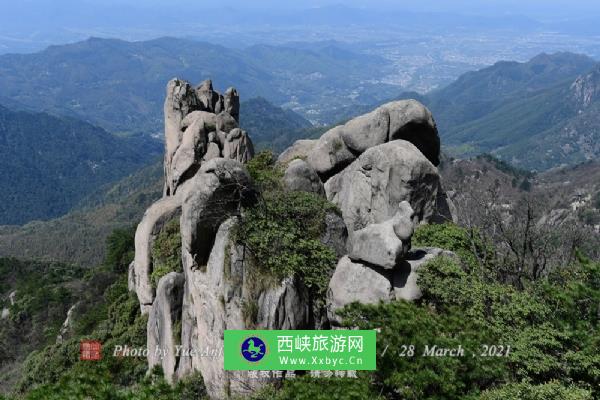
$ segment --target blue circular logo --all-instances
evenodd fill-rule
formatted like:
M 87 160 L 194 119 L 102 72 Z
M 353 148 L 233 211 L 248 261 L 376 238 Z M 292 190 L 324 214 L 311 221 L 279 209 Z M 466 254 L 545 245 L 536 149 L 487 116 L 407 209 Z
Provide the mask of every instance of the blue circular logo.
M 241 353 L 244 358 L 248 361 L 253 362 L 257 362 L 261 360 L 266 354 L 267 349 L 264 341 L 257 337 L 250 337 L 245 339 L 242 343 L 241 348 Z

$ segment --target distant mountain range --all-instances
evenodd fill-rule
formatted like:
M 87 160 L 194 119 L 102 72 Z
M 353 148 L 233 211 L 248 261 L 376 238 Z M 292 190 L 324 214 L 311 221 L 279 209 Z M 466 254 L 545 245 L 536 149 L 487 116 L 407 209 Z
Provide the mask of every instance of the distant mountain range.
M 299 137 L 303 137 L 307 135 L 307 130 L 313 127 L 310 121 L 291 110 L 275 106 L 263 98 L 259 97 L 240 103 L 240 126 L 249 133 L 256 148 L 259 149 L 269 148 L 280 153 L 283 150 Z
M 389 62 L 377 56 L 354 53 L 331 44 L 308 49 L 280 46 L 257 45 L 242 49 L 232 49 L 203 42 L 172 38 L 163 38 L 142 42 L 129 42 L 121 40 L 92 38 L 86 41 L 60 46 L 52 46 L 41 52 L 21 55 L 13 54 L 0 56 L 0 102 L 62 115 L 74 116 L 112 132 L 156 134 L 162 131 L 162 109 L 166 82 L 175 76 L 197 83 L 210 77 L 218 90 L 225 89 L 224 85 L 236 87 L 244 100 L 260 96 L 273 103 L 291 108 L 299 108 L 325 110 L 345 105 L 377 102 L 397 94 L 397 86 L 370 82 Z
M 97 33 L 137 39 L 155 37 L 184 30 L 188 36 L 213 41 L 224 41 L 232 43 L 273 40 L 273 36 L 298 37 L 314 35 L 315 27 L 349 31 L 355 35 L 368 36 L 359 28 L 378 33 L 381 38 L 385 32 L 402 30 L 427 33 L 436 32 L 443 35 L 464 33 L 511 32 L 517 35 L 538 32 L 596 35 L 600 32 L 596 22 L 598 11 L 592 2 L 571 4 L 567 7 L 550 2 L 543 3 L 520 2 L 518 7 L 507 6 L 505 2 L 480 2 L 468 1 L 461 6 L 453 2 L 431 1 L 429 7 L 420 2 L 414 4 L 391 2 L 385 5 L 359 7 L 341 3 L 318 6 L 309 3 L 279 4 L 266 6 L 245 2 L 242 6 L 229 2 L 225 5 L 189 1 L 179 4 L 184 13 L 170 3 L 156 1 L 132 2 L 119 1 L 94 3 L 71 0 L 63 0 L 59 3 L 40 0 L 31 0 L 23 2 L 5 2 L 0 19 L 0 52 L 24 52 L 38 50 L 52 43 L 75 42 Z M 189 20 L 190 15 L 210 16 L 193 22 Z
M 44 113 L 36 113 L 21 111 L 12 111 L 0 105 L 0 184 L 3 188 L 0 197 L 0 224 L 19 224 L 36 219 L 48 219 L 63 215 L 88 193 L 109 182 L 113 182 L 137 170 L 148 163 L 153 156 L 158 156 L 162 151 L 161 143 L 148 137 L 119 138 L 102 129 L 72 118 L 52 116 Z
M 333 43 L 324 42 L 314 46 L 255 46 L 241 50 L 181 39 L 163 38 L 146 42 L 94 39 L 65 46 L 54 46 L 36 54 L 0 56 L 0 103 L 11 108 L 0 108 L 1 178 L 6 188 L 0 200 L 0 224 L 20 224 L 36 219 L 46 219 L 63 215 L 91 192 L 137 170 L 162 151 L 160 142 L 150 139 L 150 134 L 162 138 L 162 108 L 165 82 L 173 76 L 181 76 L 195 82 L 210 76 L 216 85 L 236 85 L 242 97 L 240 125 L 249 132 L 257 147 L 280 151 L 297 139 L 321 135 L 324 128 L 312 124 L 306 117 L 312 107 L 326 107 L 328 122 L 336 123 L 365 112 L 390 99 L 412 97 L 425 103 L 432 111 L 438 125 L 443 144 L 452 155 L 464 157 L 488 152 L 521 168 L 540 170 L 599 158 L 600 151 L 600 65 L 589 57 L 570 53 L 542 54 L 524 63 L 502 61 L 481 70 L 465 74 L 446 87 L 427 94 L 407 93 L 399 95 L 388 87 L 363 83 L 379 68 L 380 59 L 351 52 Z M 291 106 L 305 109 L 304 116 L 291 110 Z
M 445 150 L 456 157 L 467 157 L 484 153 L 490 153 L 523 169 L 543 170 L 564 165 L 572 165 L 600 158 L 600 64 L 585 55 L 564 52 L 552 54 L 541 54 L 526 62 L 502 61 L 483 69 L 461 75 L 456 81 L 445 87 L 426 94 L 406 92 L 384 101 L 403 98 L 413 98 L 424 103 L 433 113 Z M 339 122 L 370 111 L 382 103 L 342 107 L 329 114 L 331 123 Z
M 525 63 L 501 62 L 479 71 L 466 74 L 447 87 L 429 94 L 422 99 L 431 109 L 438 123 L 443 143 L 453 154 L 470 155 L 489 152 L 522 168 L 542 170 L 566 164 L 574 164 L 600 157 L 600 116 L 598 112 L 600 93 L 600 64 L 585 56 L 568 53 L 558 53 L 552 55 L 542 54 Z
M 94 192 L 104 193 L 108 186 L 149 163 L 163 152 L 162 141 L 146 135 L 118 136 L 76 118 L 55 116 L 44 113 L 12 110 L 0 105 L 0 181 L 6 189 L 0 195 L 0 225 L 21 224 L 38 219 L 44 220 L 58 217 L 66 213 Z M 255 142 L 257 150 L 268 148 L 280 152 L 296 138 L 308 135 L 306 131 L 312 127 L 311 123 L 295 112 L 277 107 L 262 98 L 254 98 L 241 103 L 241 126 L 250 133 Z

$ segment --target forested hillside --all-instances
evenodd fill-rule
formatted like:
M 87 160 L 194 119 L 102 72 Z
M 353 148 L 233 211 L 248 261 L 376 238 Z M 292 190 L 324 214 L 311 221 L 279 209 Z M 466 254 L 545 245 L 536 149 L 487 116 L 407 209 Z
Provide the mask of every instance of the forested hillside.
M 75 116 L 112 132 L 126 133 L 163 134 L 162 112 L 165 82 L 176 76 L 198 83 L 207 78 L 236 87 L 243 95 L 242 101 L 259 96 L 263 97 L 276 104 L 302 108 L 306 110 L 328 110 L 358 102 L 351 96 L 360 85 L 361 103 L 370 104 L 394 96 L 397 86 L 366 82 L 374 71 L 379 71 L 387 62 L 380 57 L 358 54 L 337 48 L 333 45 L 308 49 L 280 46 L 257 45 L 244 49 L 233 49 L 210 43 L 170 37 L 165 37 L 154 40 L 131 42 L 121 40 L 95 38 L 72 44 L 51 47 L 39 53 L 0 56 L 0 99 L 27 108 L 33 108 L 55 114 Z
M 141 168 L 162 151 L 162 143 L 147 137 L 118 138 L 100 128 L 76 119 L 22 111 L 12 111 L 0 105 L 0 182 L 4 188 L 0 197 L 0 225 L 22 224 L 32 220 L 45 220 L 63 215 L 73 207 L 84 197 L 105 184 L 116 181 Z

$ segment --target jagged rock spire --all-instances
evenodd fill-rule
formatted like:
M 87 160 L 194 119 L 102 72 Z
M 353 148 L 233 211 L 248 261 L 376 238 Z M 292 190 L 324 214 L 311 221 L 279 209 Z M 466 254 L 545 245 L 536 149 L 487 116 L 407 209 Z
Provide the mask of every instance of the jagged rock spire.
M 172 196 L 183 182 L 193 176 L 203 162 L 220 157 L 246 162 L 254 156 L 254 150 L 251 140 L 245 131 L 239 129 L 239 96 L 235 88 L 228 88 L 224 96 L 215 91 L 211 80 L 204 80 L 195 90 L 189 82 L 178 79 L 174 79 L 168 82 L 164 107 L 165 123 L 165 158 L 164 162 L 165 178 L 164 196 Z

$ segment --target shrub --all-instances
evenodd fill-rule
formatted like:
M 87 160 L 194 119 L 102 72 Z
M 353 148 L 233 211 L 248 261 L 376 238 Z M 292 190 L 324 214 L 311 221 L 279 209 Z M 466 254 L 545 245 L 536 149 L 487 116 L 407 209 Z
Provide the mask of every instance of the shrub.
M 455 252 L 466 265 L 472 268 L 478 266 L 481 262 L 486 263 L 493 259 L 493 250 L 489 244 L 485 243 L 480 233 L 476 230 L 463 228 L 449 222 L 442 224 L 431 224 L 421 225 L 416 229 L 412 239 L 412 243 L 413 247 L 437 247 Z
M 167 223 L 160 232 L 154 241 L 152 246 L 153 270 L 151 274 L 151 281 L 154 288 L 156 288 L 160 279 L 171 271 L 182 272 L 181 247 L 181 239 L 179 218 L 175 218 Z
M 130 263 L 133 259 L 135 246 L 134 241 L 135 227 L 123 229 L 116 229 L 107 237 L 107 251 L 104 264 L 112 267 L 114 272 L 126 272 Z
M 337 259 L 335 252 L 319 241 L 325 229 L 325 217 L 328 212 L 338 212 L 335 206 L 319 196 L 311 193 L 284 191 L 280 182 L 281 170 L 274 162 L 271 152 L 263 152 L 251 161 L 248 167 L 252 176 L 262 186 L 260 200 L 252 206 L 245 208 L 241 222 L 235 233 L 235 238 L 238 243 L 247 246 L 261 271 L 279 279 L 287 277 L 298 277 L 315 294 L 323 296 L 328 284 L 329 277 L 335 266 Z
M 322 294 L 326 289 L 330 273 L 335 266 L 337 259 L 335 252 L 320 241 L 325 228 L 325 215 L 328 211 L 335 210 L 333 206 L 319 196 L 310 193 L 278 191 L 263 193 L 263 200 L 253 207 L 246 209 L 235 237 L 239 243 L 246 245 L 253 255 L 262 271 L 279 278 L 294 276 L 301 278 L 308 288 Z
M 477 394 L 483 388 L 490 387 L 495 382 L 503 380 L 508 376 L 507 361 L 502 357 L 481 358 L 472 356 L 472 352 L 478 353 L 483 343 L 496 343 L 496 337 L 486 326 L 464 315 L 460 309 L 454 307 L 446 310 L 442 315 L 430 309 L 406 302 L 400 301 L 387 304 L 371 305 L 352 304 L 344 309 L 340 315 L 345 316 L 344 324 L 349 327 L 357 326 L 361 329 L 378 329 L 377 340 L 377 369 L 373 374 L 373 380 L 378 392 L 382 392 L 387 398 L 418 399 L 464 399 Z M 464 348 L 465 357 L 431 357 L 423 355 L 424 349 L 435 345 L 441 348 Z
M 299 376 L 293 379 L 285 380 L 281 388 L 275 388 L 269 385 L 253 395 L 250 399 L 259 400 L 327 400 L 333 399 L 338 400 L 367 400 L 380 398 L 370 385 L 368 377 L 364 374 L 356 378 L 312 378 L 308 376 Z
M 281 179 L 283 176 L 284 172 L 282 168 L 276 164 L 276 160 L 273 153 L 269 150 L 267 150 L 259 153 L 247 163 L 246 167 L 255 185 L 262 191 L 269 190 L 275 188 L 281 189 Z
M 527 383 L 509 384 L 497 389 L 484 392 L 481 397 L 481 400 L 593 400 L 592 394 L 587 390 L 571 386 L 566 386 L 556 382 L 551 382 L 541 385 L 534 385 Z
M 584 224 L 592 226 L 599 224 L 600 224 L 600 211 L 596 209 L 585 209 L 579 214 L 579 218 Z

